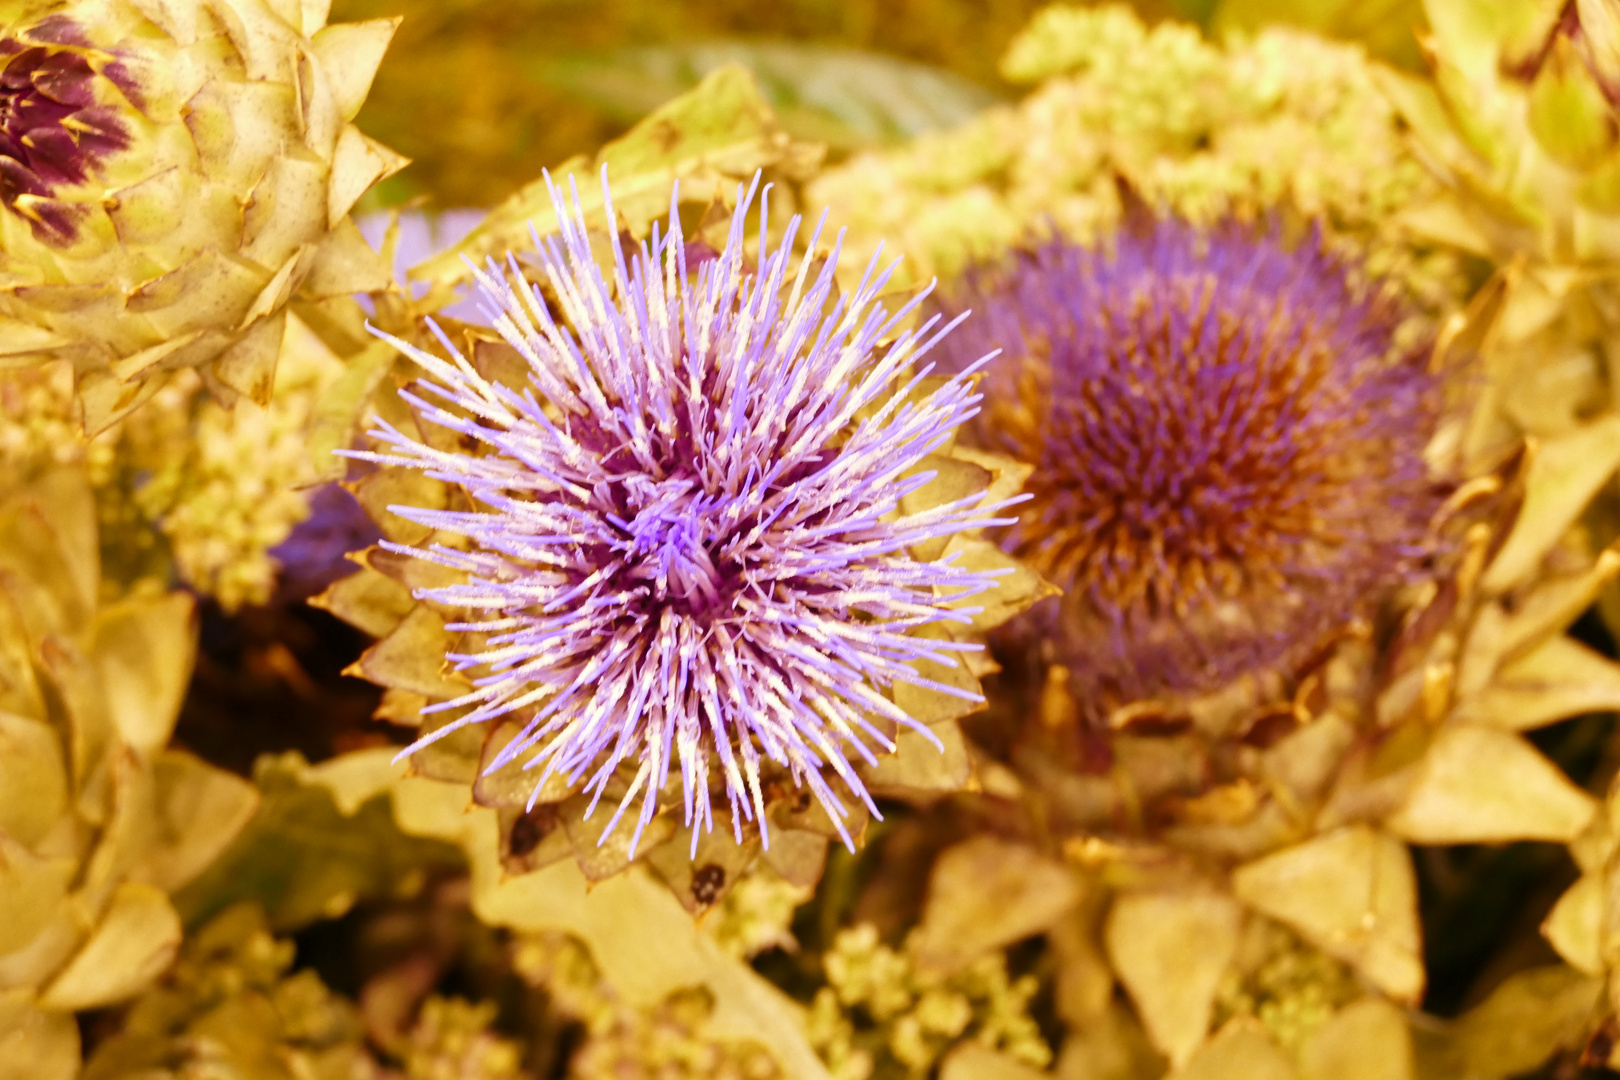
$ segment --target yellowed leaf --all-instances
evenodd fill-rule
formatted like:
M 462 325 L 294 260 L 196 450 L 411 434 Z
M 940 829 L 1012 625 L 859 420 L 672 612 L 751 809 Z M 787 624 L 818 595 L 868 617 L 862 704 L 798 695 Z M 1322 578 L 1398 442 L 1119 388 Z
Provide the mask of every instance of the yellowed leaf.
M 962 790 L 971 777 L 972 769 L 966 744 L 960 728 L 953 720 L 931 724 L 930 731 L 943 745 L 943 750 L 918 731 L 902 729 L 896 739 L 896 753 L 879 756 L 876 768 L 861 764 L 857 768 L 869 791 L 876 795 L 900 798 L 928 798 Z
M 269 405 L 273 389 L 287 324 L 286 310 L 278 310 L 254 323 L 214 361 L 209 369 L 215 381 L 228 390 L 261 406 Z
M 328 226 L 335 228 L 369 187 L 405 167 L 410 160 L 363 134 L 353 124 L 346 124 L 340 132 L 332 160 L 327 196 Z
M 1080 899 L 1081 885 L 1066 867 L 1021 844 L 986 835 L 972 838 L 947 850 L 937 861 L 930 879 L 927 899 L 915 938 L 919 965 L 943 972 L 955 971 L 987 952 L 1041 932 L 1057 920 Z
M 420 544 L 433 534 L 433 528 L 413 522 L 390 511 L 389 506 L 396 505 L 431 510 L 443 510 L 448 504 L 449 490 L 444 483 L 430 478 L 421 471 L 400 466 L 389 466 L 368 474 L 350 488 L 357 502 L 389 540 L 407 544 Z
M 608 829 L 616 808 L 616 801 L 605 796 L 588 820 L 584 815 L 593 797 L 582 793 L 566 800 L 559 805 L 559 812 L 579 866 L 588 880 L 597 883 L 619 874 L 629 867 L 634 859 L 640 858 L 672 836 L 680 828 L 674 815 L 668 813 L 655 816 L 643 831 L 633 856 L 630 847 L 635 828 L 635 816 L 640 804 L 633 804 L 610 833 Z
M 314 51 L 325 72 L 335 105 L 344 120 L 354 120 L 367 96 L 377 69 L 400 22 L 399 17 L 325 26 L 313 35 Z
M 1604 882 L 1605 875 L 1599 872 L 1589 872 L 1581 876 L 1560 898 L 1541 926 L 1542 934 L 1562 958 L 1573 967 L 1588 975 L 1599 976 L 1604 973 L 1603 932 L 1605 891 Z
M 575 792 L 564 773 L 554 772 L 547 778 L 538 796 L 534 796 L 536 786 L 544 772 L 543 766 L 526 770 L 523 765 L 534 754 L 534 750 L 522 753 L 492 773 L 490 768 L 496 758 L 522 730 L 523 724 L 513 720 L 503 720 L 484 739 L 477 778 L 473 786 L 473 798 L 479 805 L 489 807 L 526 807 L 533 796 L 537 805 L 562 802 Z
M 1594 602 L 1606 584 L 1620 572 L 1620 551 L 1610 549 L 1601 553 L 1593 567 L 1582 573 L 1547 579 L 1534 586 L 1502 627 L 1497 647 L 1505 660 L 1511 660 L 1531 650 L 1565 629 Z
M 0 833 L 0 957 L 25 947 L 55 916 L 78 869 L 75 859 L 68 857 L 40 857 L 7 835 Z
M 1608 415 L 1571 433 L 1543 441 L 1536 449 L 1527 473 L 1525 499 L 1509 537 L 1481 579 L 1482 587 L 1493 594 L 1508 590 L 1528 576 L 1561 538 L 1606 481 L 1620 468 L 1620 415 Z
M 942 454 L 935 454 L 923 459 L 909 476 L 931 471 L 938 474 L 929 482 L 900 500 L 900 511 L 907 515 L 920 513 L 945 503 L 966 499 L 984 491 L 991 483 L 991 473 L 979 465 Z M 941 535 L 910 549 L 914 557 L 921 560 L 934 560 L 942 554 L 951 538 L 947 535 Z
M 1385 821 L 1391 832 L 1417 844 L 1493 843 L 1530 839 L 1570 842 L 1588 825 L 1596 811 L 1596 803 L 1520 736 L 1475 725 L 1449 725 L 1441 731 L 1424 756 L 1416 780 L 1403 802 Z
M 1314 946 L 1354 967 L 1371 983 L 1398 1001 L 1416 1002 L 1424 986 L 1415 879 L 1406 847 L 1393 837 L 1365 826 L 1352 824 L 1251 862 L 1234 872 L 1232 880 L 1235 896 L 1250 907 L 1291 927 Z
M 953 566 L 977 572 L 999 572 L 995 587 L 987 591 L 948 602 L 944 606 L 963 609 L 980 608 L 972 617 L 973 628 L 983 631 L 995 628 L 1045 598 L 1058 595 L 1060 590 L 1043 579 L 1031 568 L 982 537 L 957 534 L 951 538 L 941 559 L 956 556 Z
M 1254 1018 L 1245 1016 L 1233 1019 L 1193 1054 L 1184 1067 L 1172 1073 L 1169 1080 L 1297 1080 L 1299 1074 L 1290 1058 L 1271 1038 L 1264 1026 Z
M 80 1073 L 80 1039 L 77 1021 L 71 1014 L 45 1011 L 35 1006 L 26 990 L 17 990 L 0 994 L 0 1080 L 74 1080 Z
M 435 699 L 446 699 L 459 696 L 470 688 L 470 684 L 444 673 L 447 653 L 454 647 L 455 637 L 444 629 L 444 619 L 425 605 L 418 605 L 389 633 L 365 652 L 351 670 L 380 685 L 416 692 Z
M 1465 1013 L 1452 1032 L 1452 1068 L 1443 1075 L 1497 1078 L 1517 1077 L 1533 1072 L 1559 1049 L 1580 1046 L 1602 989 L 1602 980 L 1586 976 L 1561 964 L 1523 970 L 1508 977 L 1481 1003 Z
M 1581 714 L 1620 710 L 1620 665 L 1566 636 L 1556 636 L 1501 668 L 1483 692 L 1459 704 L 1452 714 L 1452 719 L 1515 731 L 1529 730 Z
M 318 400 L 311 416 L 307 444 L 316 480 L 332 480 L 343 476 L 347 462 L 333 451 L 350 448 L 367 402 L 394 364 L 398 355 L 393 346 L 384 341 L 374 340 L 348 359 L 343 371 L 327 388 Z
M 417 604 L 407 588 L 368 566 L 363 566 L 356 572 L 338 580 L 317 596 L 309 600 L 310 605 L 330 612 L 338 618 L 375 637 L 381 638 L 390 633 Z
M 129 882 L 119 886 L 89 940 L 40 998 L 47 1008 L 79 1011 L 115 1003 L 140 991 L 168 967 L 178 948 L 182 934 L 179 918 L 164 892 L 148 884 Z
M 148 755 L 167 745 L 189 684 L 196 647 L 195 601 L 187 594 L 176 592 L 153 598 L 133 599 L 101 610 L 96 616 L 89 658 L 98 670 L 111 715 L 122 741 Z
M 713 832 L 700 831 L 695 851 L 692 844 L 692 829 L 678 825 L 669 841 L 654 847 L 647 844 L 645 836 L 638 852 L 647 851 L 647 863 L 669 887 L 672 893 L 690 914 L 699 915 L 718 903 L 748 870 L 760 853 L 760 845 L 750 824 L 743 822 L 743 843 L 736 842 L 729 814 L 717 810 Z
M 1211 891 L 1124 894 L 1115 901 L 1105 923 L 1104 941 L 1110 961 L 1137 1008 L 1150 1039 L 1176 1065 L 1186 1064 L 1209 1030 L 1218 983 L 1236 951 L 1243 915 L 1241 907 L 1228 896 Z
M 24 845 L 33 845 L 54 825 L 67 806 L 68 782 L 63 746 L 57 730 L 41 721 L 0 712 L 0 833 Z
M 367 243 L 352 219 L 345 218 L 322 238 L 313 253 L 307 274 L 299 285 L 302 296 L 319 298 L 341 296 L 353 293 L 386 290 L 392 282 L 393 272 L 388 262 Z
M 830 839 L 807 831 L 772 828 L 769 834 L 769 847 L 764 850 L 762 858 L 785 882 L 803 888 L 813 888 L 820 880 L 825 866 Z
M 1398 1008 L 1381 999 L 1368 997 L 1340 1009 L 1309 1036 L 1299 1052 L 1301 1080 L 1417 1080 L 1411 1034 L 1405 1017 Z
M 1039 1080 L 1046 1074 L 1006 1054 L 993 1049 L 975 1040 L 963 1041 L 946 1056 L 940 1065 L 939 1080 Z
M 138 868 L 137 877 L 171 893 L 189 883 L 227 848 L 254 815 L 261 801 L 255 785 L 181 750 L 167 750 L 158 758 L 154 770 L 154 822 L 157 832 L 152 849 Z

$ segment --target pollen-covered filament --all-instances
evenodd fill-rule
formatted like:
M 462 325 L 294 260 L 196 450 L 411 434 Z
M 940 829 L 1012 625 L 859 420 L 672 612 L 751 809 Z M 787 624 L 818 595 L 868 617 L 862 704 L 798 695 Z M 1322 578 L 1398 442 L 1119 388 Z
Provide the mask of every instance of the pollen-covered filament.
M 683 614 L 705 614 L 715 609 L 722 599 L 723 577 L 711 551 L 713 520 L 702 499 L 692 496 L 690 482 L 677 484 L 675 492 L 644 507 L 621 526 L 626 534 L 623 543 L 627 568 L 624 575 L 630 580 L 649 583 L 654 601 L 675 603 Z

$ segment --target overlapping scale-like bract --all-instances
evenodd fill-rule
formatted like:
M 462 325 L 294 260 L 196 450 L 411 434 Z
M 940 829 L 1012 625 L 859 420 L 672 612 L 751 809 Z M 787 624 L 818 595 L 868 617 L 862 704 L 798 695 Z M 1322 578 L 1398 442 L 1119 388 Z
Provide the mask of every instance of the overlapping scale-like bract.
M 199 367 L 220 399 L 268 400 L 291 296 L 321 297 L 387 286 L 387 273 L 346 215 L 365 189 L 405 161 L 362 135 L 352 123 L 398 20 L 325 26 L 325 5 L 269 0 L 64 0 L 10 6 L 0 32 L 0 365 L 17 366 L 64 358 L 74 363 L 83 425 L 100 431 L 149 397 L 174 369 Z

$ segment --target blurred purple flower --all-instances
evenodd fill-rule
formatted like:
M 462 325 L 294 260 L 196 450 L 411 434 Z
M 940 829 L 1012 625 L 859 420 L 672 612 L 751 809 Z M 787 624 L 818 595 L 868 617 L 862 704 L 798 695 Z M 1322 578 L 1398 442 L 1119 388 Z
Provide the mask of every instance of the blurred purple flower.
M 1062 588 L 1057 648 L 1085 690 L 1115 704 L 1160 693 L 1207 691 L 1250 669 L 1297 665 L 1424 558 L 1427 527 L 1438 500 L 1422 455 L 1437 420 L 1438 380 L 1425 367 L 1426 350 L 1397 348 L 1394 332 L 1406 312 L 1386 291 L 1352 286 L 1348 267 L 1325 250 L 1317 233 L 1290 248 L 1277 235 L 1230 223 L 1203 233 L 1182 222 L 1153 222 L 1144 215 L 1127 224 L 1106 252 L 1055 242 L 971 274 L 947 310 L 972 307 L 979 314 L 944 349 L 947 368 L 993 343 L 1014 355 L 986 378 L 984 429 L 990 441 L 1036 465 L 1029 502 L 1005 542 Z
M 873 261 L 856 291 L 835 298 L 836 251 L 821 268 L 791 255 L 798 218 L 774 250 L 761 230 L 756 263 L 744 258 L 745 215 L 755 192 L 740 201 L 723 251 L 683 243 L 673 196 L 668 229 L 605 271 L 595 263 L 576 192 L 573 211 L 552 187 L 561 234 L 542 243 L 536 264 L 557 300 L 555 308 L 521 278 L 515 257 L 478 275 L 494 327 L 530 364 L 528 388 L 490 383 L 438 332 L 449 361 L 395 340 L 431 377 L 405 396 L 422 421 L 453 430 L 484 452 L 445 452 L 381 422 L 373 435 L 392 451 L 354 455 L 383 464 L 413 467 L 464 489 L 488 510 L 466 512 L 390 507 L 402 517 L 473 540 L 472 551 L 385 545 L 466 573 L 467 583 L 420 590 L 419 597 L 490 615 L 451 627 L 477 635 L 475 651 L 450 656 L 457 670 L 482 669 L 468 695 L 430 708 L 469 710 L 411 747 L 412 751 L 460 727 L 518 711 L 524 730 L 492 761 L 491 770 L 532 751 L 525 766 L 563 775 L 594 793 L 589 815 L 622 762 L 637 766 L 605 836 L 640 795 L 633 849 L 678 758 L 688 825 L 713 831 L 709 765 L 716 758 L 739 842 L 745 817 L 767 838 L 761 773 L 771 762 L 814 793 L 843 832 L 847 811 L 821 770 L 829 768 L 876 813 L 849 757 L 875 761 L 872 746 L 894 749 L 885 721 L 931 735 L 880 691 L 901 682 L 980 700 L 919 675 L 920 659 L 955 667 L 957 654 L 979 646 L 911 634 L 930 623 L 966 623 L 974 609 L 951 604 L 995 586 L 996 574 L 912 558 L 909 549 L 932 538 L 998 523 L 979 495 L 901 516 L 898 503 L 935 475 L 917 467 L 978 410 L 967 372 L 928 392 L 910 366 L 951 328 L 899 330 L 922 297 L 890 315 L 877 300 L 890 275 Z M 609 202 L 606 236 L 620 234 Z
M 278 593 L 284 600 L 302 599 L 319 592 L 339 579 L 355 572 L 356 564 L 346 558 L 348 553 L 364 549 L 381 539 L 381 534 L 351 494 L 335 482 L 316 488 L 309 500 L 310 514 L 293 529 L 286 539 L 268 552 L 279 564 Z

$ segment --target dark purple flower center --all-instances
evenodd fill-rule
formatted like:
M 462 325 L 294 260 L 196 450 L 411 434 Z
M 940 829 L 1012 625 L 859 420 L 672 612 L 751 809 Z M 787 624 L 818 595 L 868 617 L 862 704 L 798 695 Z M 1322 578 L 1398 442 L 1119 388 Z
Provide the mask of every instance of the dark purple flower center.
M 37 239 L 56 245 L 74 241 L 85 209 L 56 199 L 58 189 L 82 184 L 91 177 L 101 159 L 129 145 L 129 134 L 112 107 L 96 103 L 95 84 L 102 76 L 92 64 L 89 42 L 71 21 L 58 18 L 39 24 L 19 38 L 0 39 L 0 58 L 6 58 L 0 72 L 0 204 L 28 220 Z

